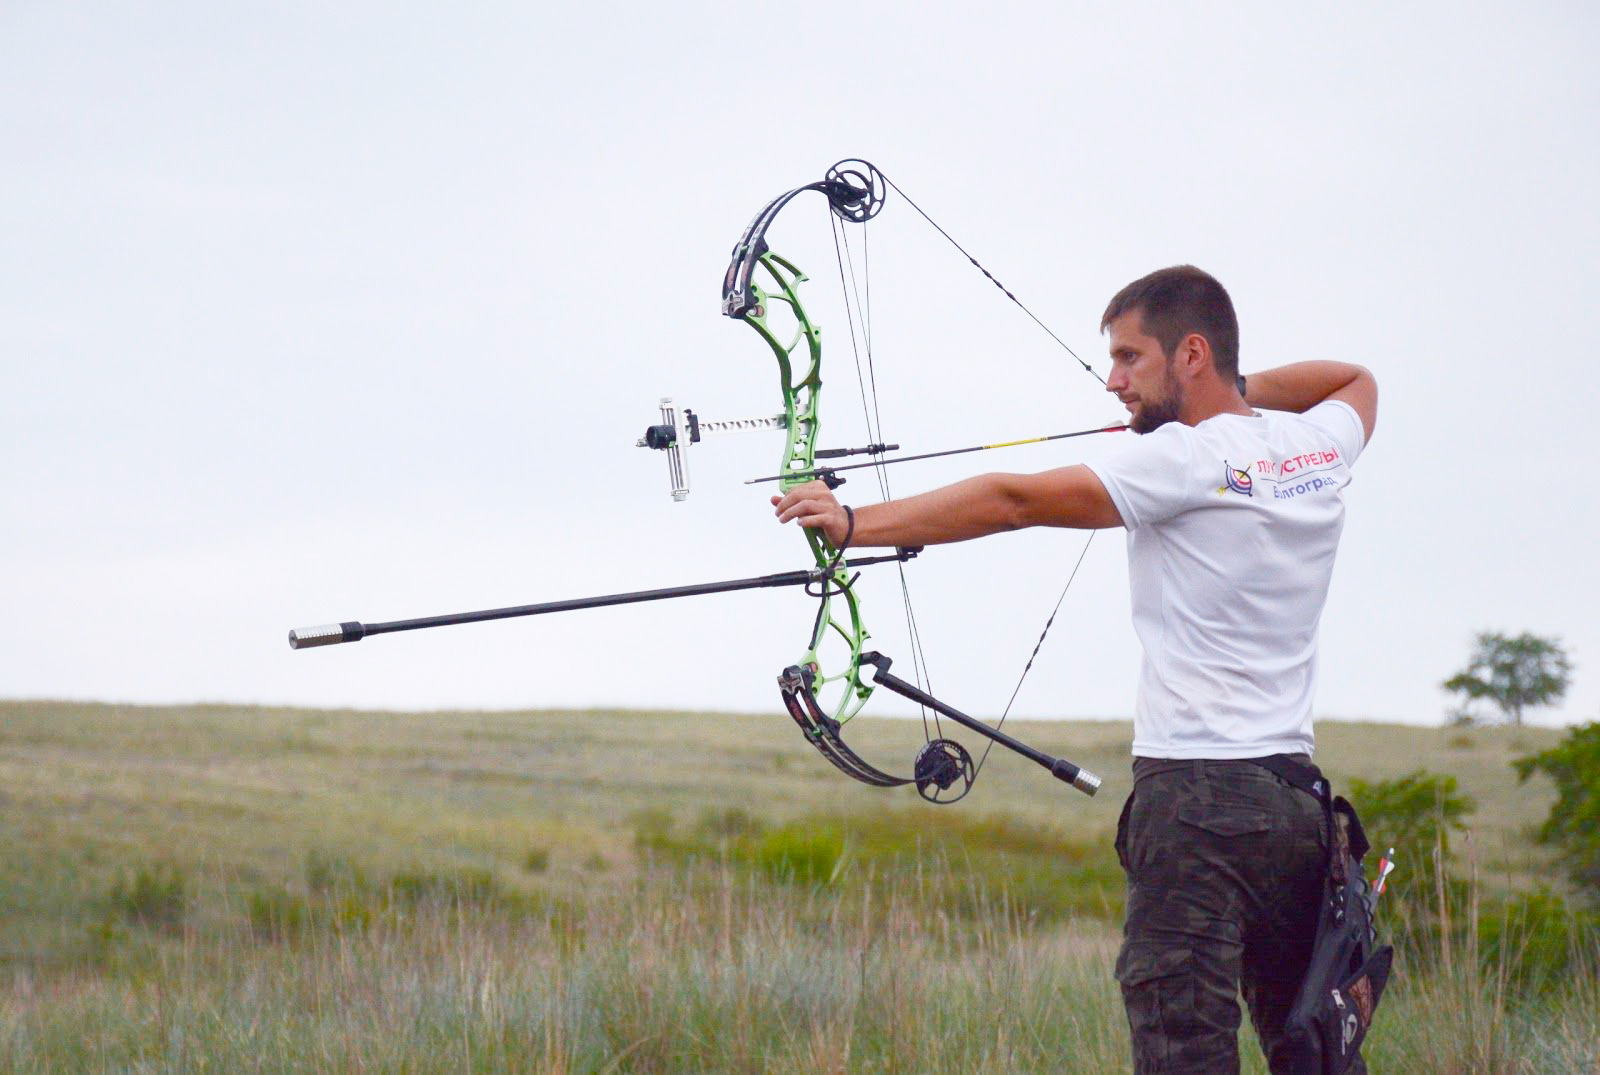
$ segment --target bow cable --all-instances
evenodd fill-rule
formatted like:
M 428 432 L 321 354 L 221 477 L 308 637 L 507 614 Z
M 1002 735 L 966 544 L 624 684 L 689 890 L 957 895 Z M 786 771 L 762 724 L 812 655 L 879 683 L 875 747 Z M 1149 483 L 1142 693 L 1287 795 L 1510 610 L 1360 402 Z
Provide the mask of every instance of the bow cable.
M 868 441 L 875 445 L 883 443 L 881 411 L 873 357 L 870 298 L 870 252 L 866 222 L 861 224 L 862 282 L 858 281 L 848 235 L 837 216 L 830 211 L 828 215 L 833 236 L 845 305 L 846 318 L 858 380 Z M 913 678 L 918 687 L 934 693 L 909 590 L 908 580 L 902 564 L 898 574 L 912 660 Z M 876 476 L 882 501 L 893 499 L 881 453 L 875 453 L 876 462 L 861 465 L 872 467 Z M 932 719 L 933 734 L 929 733 L 928 706 L 918 703 L 926 739 L 943 738 L 943 728 L 936 711 Z M 866 357 L 865 375 L 862 363 L 863 344 Z M 859 344 L 856 324 L 858 317 L 861 325 Z

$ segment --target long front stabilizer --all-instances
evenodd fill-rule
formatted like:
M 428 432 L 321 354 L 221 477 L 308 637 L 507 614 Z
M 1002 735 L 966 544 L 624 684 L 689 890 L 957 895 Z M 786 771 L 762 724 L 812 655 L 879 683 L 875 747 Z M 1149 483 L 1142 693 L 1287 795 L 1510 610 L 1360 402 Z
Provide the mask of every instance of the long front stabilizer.
M 564 600 L 369 624 L 353 621 L 291 630 L 288 637 L 290 649 L 304 649 L 358 641 L 372 635 L 611 606 L 762 588 L 804 586 L 824 583 L 833 573 L 813 568 L 752 577 Z M 851 568 L 910 560 L 920 552 L 920 548 L 903 548 L 889 554 L 846 560 L 839 568 Z

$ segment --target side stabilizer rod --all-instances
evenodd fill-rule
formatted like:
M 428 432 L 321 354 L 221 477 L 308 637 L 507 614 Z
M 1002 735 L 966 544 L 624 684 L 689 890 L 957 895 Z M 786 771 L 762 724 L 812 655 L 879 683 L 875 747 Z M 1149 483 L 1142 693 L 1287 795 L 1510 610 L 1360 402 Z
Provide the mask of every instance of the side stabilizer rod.
M 860 654 L 861 665 L 873 665 L 873 682 L 939 713 L 1046 768 L 1052 775 L 1091 796 L 1100 788 L 1102 781 L 1099 776 L 1066 760 L 1050 756 L 960 711 L 936 698 L 919 687 L 890 673 L 891 659 L 874 651 Z
M 289 648 L 297 650 L 358 641 L 373 635 L 593 608 L 771 587 L 830 585 L 833 572 L 812 568 L 752 577 L 605 595 L 369 624 L 353 621 L 294 629 L 288 634 Z M 921 551 L 920 547 L 896 549 L 893 554 L 856 558 L 843 561 L 835 570 L 841 570 L 912 559 Z

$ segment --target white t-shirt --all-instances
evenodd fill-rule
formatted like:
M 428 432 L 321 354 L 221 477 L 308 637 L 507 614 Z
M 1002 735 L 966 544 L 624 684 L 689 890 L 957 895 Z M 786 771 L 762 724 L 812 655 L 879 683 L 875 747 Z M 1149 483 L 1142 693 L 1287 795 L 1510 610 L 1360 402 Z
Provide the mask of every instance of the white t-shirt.
M 1116 505 L 1127 529 L 1133 623 L 1144 653 L 1135 711 L 1133 755 L 1156 758 L 1248 758 L 1280 753 L 1311 753 L 1317 633 L 1343 524 L 1342 494 L 1364 442 L 1363 426 L 1352 407 L 1330 400 L 1300 415 L 1269 411 L 1248 415 L 1220 414 L 1191 427 L 1174 421 L 1142 436 L 1107 461 L 1090 464 Z

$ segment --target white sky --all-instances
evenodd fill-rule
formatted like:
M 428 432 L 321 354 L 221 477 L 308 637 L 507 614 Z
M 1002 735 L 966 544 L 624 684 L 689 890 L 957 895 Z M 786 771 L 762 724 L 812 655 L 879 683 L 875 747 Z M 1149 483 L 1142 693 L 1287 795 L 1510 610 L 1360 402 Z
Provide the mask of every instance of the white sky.
M 773 677 L 802 650 L 813 608 L 797 591 L 767 591 L 400 635 L 292 654 L 286 629 L 342 619 L 376 621 L 778 571 L 808 563 L 800 534 L 771 523 L 765 491 L 739 482 L 772 471 L 782 447 L 774 434 L 716 439 L 693 449 L 694 495 L 673 505 L 660 456 L 633 447 L 664 393 L 714 419 L 771 413 L 778 401 L 773 363 L 754 333 L 717 312 L 728 249 L 759 206 L 852 155 L 878 164 L 1080 353 L 1105 370 L 1099 310 L 1121 284 L 1161 265 L 1192 261 L 1228 285 L 1241 315 L 1245 370 L 1319 356 L 1369 364 L 1383 387 L 1380 427 L 1349 493 L 1349 524 L 1324 623 L 1322 714 L 1428 723 L 1443 717 L 1440 689 L 1480 628 L 1560 636 L 1578 664 L 1568 701 L 1541 722 L 1600 717 L 1593 456 L 1600 83 L 1595 5 L 1296 5 L 1068 4 L 930 5 L 465 5 L 64 5 L 13 1 L 0 8 L 0 445 L 6 462 L 0 568 L 0 696 L 394 707 L 640 706 L 779 712 Z M 870 232 L 876 365 L 887 436 L 912 452 L 1084 427 L 1119 417 L 1116 403 L 893 196 Z M 928 552 L 909 571 L 936 692 L 981 715 L 1001 709 L 1083 539 L 1070 533 L 1030 533 Z M 1128 715 L 1137 667 L 1119 533 L 1097 539 L 1016 708 L 1028 716 Z M 809 295 L 826 339 L 825 443 L 860 443 L 860 411 L 822 199 L 810 194 L 781 217 L 770 238 L 814 276 Z M 903 493 L 986 469 L 1044 469 L 1115 448 L 1092 440 L 896 469 Z M 863 579 L 862 598 L 883 650 L 909 660 L 892 572 Z M 873 484 L 861 478 L 841 492 L 864 502 Z

